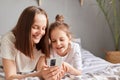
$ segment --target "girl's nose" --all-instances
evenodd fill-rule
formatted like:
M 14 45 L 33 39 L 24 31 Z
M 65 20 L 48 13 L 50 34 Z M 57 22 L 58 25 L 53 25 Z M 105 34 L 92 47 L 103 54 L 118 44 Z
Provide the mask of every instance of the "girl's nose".
M 60 41 L 57 41 L 57 45 L 60 45 Z

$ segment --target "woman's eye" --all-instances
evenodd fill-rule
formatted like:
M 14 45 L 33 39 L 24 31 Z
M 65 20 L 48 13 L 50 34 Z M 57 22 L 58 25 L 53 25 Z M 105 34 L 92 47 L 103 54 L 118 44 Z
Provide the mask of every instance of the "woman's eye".
M 42 30 L 45 30 L 46 28 L 47 27 L 43 27 Z
M 38 26 L 34 26 L 31 28 L 35 29 L 39 29 L 39 27 Z

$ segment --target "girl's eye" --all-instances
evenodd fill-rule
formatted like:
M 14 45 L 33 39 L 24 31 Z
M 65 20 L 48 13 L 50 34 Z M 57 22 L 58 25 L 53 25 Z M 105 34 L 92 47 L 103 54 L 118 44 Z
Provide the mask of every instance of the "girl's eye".
M 60 41 L 64 41 L 64 39 L 60 39 Z

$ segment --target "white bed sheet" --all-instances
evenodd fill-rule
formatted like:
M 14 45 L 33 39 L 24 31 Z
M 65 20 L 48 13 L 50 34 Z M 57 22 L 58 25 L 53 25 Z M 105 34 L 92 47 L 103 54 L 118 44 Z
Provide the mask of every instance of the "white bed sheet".
M 91 52 L 84 49 L 82 49 L 82 62 L 83 66 L 82 75 L 76 78 L 76 76 L 73 76 L 69 78 L 63 79 L 64 80 L 120 80 L 120 64 L 113 64 L 99 57 L 97 57 L 91 53 Z
M 83 72 L 81 76 L 81 80 L 120 80 L 120 64 L 113 64 L 107 61 L 106 61 L 103 59 L 95 56 L 90 52 L 84 49 L 82 49 L 82 53 L 83 67 L 83 71 L 81 72 Z
M 90 52 L 90 51 L 83 49 L 82 50 L 82 57 L 83 71 L 81 72 L 85 73 L 92 72 L 102 69 L 111 64 L 112 63 L 110 63 L 99 57 L 97 57 Z

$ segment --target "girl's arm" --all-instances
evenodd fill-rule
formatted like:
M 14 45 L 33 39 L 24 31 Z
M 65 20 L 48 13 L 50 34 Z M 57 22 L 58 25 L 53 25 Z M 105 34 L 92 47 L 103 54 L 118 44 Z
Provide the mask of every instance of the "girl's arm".
M 69 65 L 69 71 L 74 75 L 80 75 L 82 70 L 82 60 L 81 51 L 81 47 L 79 46 L 80 45 L 75 43 L 73 48 L 72 49 L 72 54 L 74 54 L 70 57 L 72 57 L 71 62 L 72 60 L 72 67 L 70 64 L 66 64 L 68 67 Z M 72 70 L 72 71 L 71 72 L 71 70 Z

